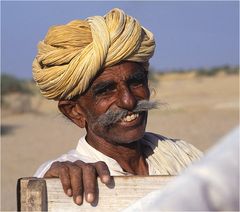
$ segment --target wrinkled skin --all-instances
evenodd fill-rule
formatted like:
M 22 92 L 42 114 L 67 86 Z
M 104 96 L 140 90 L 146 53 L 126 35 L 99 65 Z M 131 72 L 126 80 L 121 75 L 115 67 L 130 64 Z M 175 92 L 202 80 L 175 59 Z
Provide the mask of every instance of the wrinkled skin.
M 107 166 L 104 162 L 100 162 L 89 164 L 85 163 L 81 161 L 77 161 L 73 163 L 68 161 L 64 162 L 54 162 L 51 167 L 47 172 L 44 177 L 49 178 L 55 177 L 59 177 L 61 181 L 65 194 L 69 196 L 69 197 L 73 197 L 75 204 L 81 205 L 83 201 L 83 194 L 85 191 L 85 198 L 87 202 L 91 203 L 95 200 L 97 185 L 96 179 L 99 175 L 102 183 L 106 184 L 110 183 L 111 179 L 110 177 L 110 173 Z
M 114 159 L 119 163 L 123 170 L 136 175 L 148 175 L 148 167 L 145 159 L 142 153 L 142 149 L 139 140 L 143 137 L 147 121 L 147 112 L 141 112 L 135 120 L 128 122 L 121 120 L 114 124 L 108 127 L 104 127 L 97 123 L 96 119 L 103 114 L 109 109 L 117 110 L 119 108 L 127 109 L 130 113 L 134 108 L 139 100 L 149 100 L 149 90 L 148 86 L 147 73 L 140 64 L 132 62 L 124 62 L 111 67 L 105 68 L 102 73 L 95 78 L 85 93 L 75 100 L 63 100 L 59 101 L 59 108 L 62 113 L 81 128 L 86 128 L 87 133 L 86 138 L 87 142 L 96 149 L 106 155 Z M 98 175 L 103 183 L 108 184 L 111 179 L 109 170 L 104 162 L 100 162 L 89 164 L 79 161 L 73 162 L 54 162 L 44 177 L 59 177 L 62 183 L 64 191 L 68 196 L 72 196 L 76 204 L 82 204 L 83 198 L 83 193 L 85 193 L 85 200 L 92 204 L 96 197 L 96 179 Z

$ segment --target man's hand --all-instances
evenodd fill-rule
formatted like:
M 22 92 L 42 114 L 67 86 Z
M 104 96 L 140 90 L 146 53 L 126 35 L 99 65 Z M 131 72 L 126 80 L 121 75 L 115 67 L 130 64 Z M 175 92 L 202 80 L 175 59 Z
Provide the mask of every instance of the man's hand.
M 81 205 L 83 201 L 83 193 L 85 193 L 85 198 L 88 203 L 93 203 L 96 197 L 97 185 L 97 176 L 101 177 L 100 178 L 102 183 L 106 184 L 110 183 L 111 178 L 109 169 L 105 163 L 100 161 L 95 163 L 85 163 L 81 161 L 71 162 L 68 161 L 64 162 L 54 162 L 50 168 L 43 177 L 50 178 L 55 177 L 59 177 L 61 181 L 64 191 L 69 197 L 73 196 L 74 202 L 79 205 Z

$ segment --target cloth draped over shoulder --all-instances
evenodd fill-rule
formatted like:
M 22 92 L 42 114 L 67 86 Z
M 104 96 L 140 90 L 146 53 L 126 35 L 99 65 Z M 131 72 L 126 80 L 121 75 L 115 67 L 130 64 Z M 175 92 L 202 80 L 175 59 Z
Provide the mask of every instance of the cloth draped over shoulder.
M 195 161 L 201 158 L 202 154 L 199 150 L 192 145 L 185 142 L 181 140 L 176 140 L 152 133 L 145 133 L 144 137 L 139 141 L 142 143 L 147 164 L 148 162 L 149 175 L 177 175 L 183 170 Z M 62 162 L 65 161 L 69 161 L 73 162 L 79 160 L 80 160 L 86 163 L 94 163 L 100 161 L 104 161 L 107 165 L 112 176 L 119 176 L 132 175 L 129 173 L 124 171 L 118 163 L 117 161 L 105 155 L 94 148 L 88 144 L 83 136 L 79 141 L 76 149 L 68 152 L 68 153 L 61 156 L 55 160 L 48 161 L 41 165 L 37 171 L 34 175 L 36 177 L 43 177 L 48 170 L 51 166 L 53 162 L 58 161 Z
M 75 96 L 81 94 L 86 90 L 93 79 L 103 68 L 112 66 L 122 61 L 130 61 L 142 63 L 147 68 L 149 59 L 152 57 L 155 47 L 155 43 L 153 35 L 150 31 L 140 25 L 136 19 L 124 13 L 122 10 L 115 8 L 107 13 L 105 16 L 96 16 L 90 17 L 85 20 L 75 20 L 65 25 L 54 26 L 50 28 L 44 40 L 39 42 L 38 48 L 38 52 L 33 62 L 33 77 L 37 84 L 43 96 L 49 99 L 59 100 L 62 99 L 70 99 Z

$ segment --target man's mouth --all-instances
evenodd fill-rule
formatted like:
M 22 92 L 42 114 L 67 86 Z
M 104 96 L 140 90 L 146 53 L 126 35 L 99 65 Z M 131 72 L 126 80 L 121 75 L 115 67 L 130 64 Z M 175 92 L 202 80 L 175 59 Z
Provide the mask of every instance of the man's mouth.
M 143 120 L 147 111 L 151 109 L 157 108 L 158 104 L 156 101 L 140 100 L 137 105 L 135 109 L 131 112 L 126 110 L 126 109 L 117 108 L 117 110 L 111 109 L 111 108 L 105 113 L 98 117 L 95 123 L 100 125 L 103 127 L 108 127 L 116 123 L 126 126 L 134 126 L 140 124 Z
M 128 122 L 130 122 L 138 118 L 139 117 L 139 113 L 128 113 L 126 116 L 121 119 L 121 121 Z

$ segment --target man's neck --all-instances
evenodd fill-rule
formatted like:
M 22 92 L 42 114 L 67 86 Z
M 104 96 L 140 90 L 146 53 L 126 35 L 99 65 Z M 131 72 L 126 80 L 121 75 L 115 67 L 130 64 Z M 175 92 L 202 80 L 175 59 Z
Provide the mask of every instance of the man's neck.
M 139 141 L 132 142 L 127 144 L 121 144 L 113 143 L 109 142 L 102 138 L 95 136 L 90 135 L 92 134 L 87 134 L 86 139 L 89 145 L 90 145 L 107 156 L 112 158 L 117 161 L 123 170 L 127 172 L 131 173 L 135 175 L 148 175 L 148 166 L 145 159 L 142 148 L 141 142 Z

